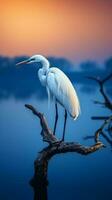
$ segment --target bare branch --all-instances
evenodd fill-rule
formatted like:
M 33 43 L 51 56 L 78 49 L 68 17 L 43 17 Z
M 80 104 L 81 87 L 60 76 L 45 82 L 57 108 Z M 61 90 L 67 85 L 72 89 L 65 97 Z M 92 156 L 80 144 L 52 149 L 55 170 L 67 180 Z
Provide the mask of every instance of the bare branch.
M 109 118 L 109 116 L 94 116 L 90 118 L 93 120 L 108 120 Z
M 98 101 L 94 100 L 94 102 L 93 100 L 94 104 L 106 105 L 104 104 L 106 103 Z
M 30 182 L 34 190 L 34 200 L 47 200 L 47 186 L 48 182 L 47 177 L 48 165 L 49 161 L 54 155 L 63 153 L 72 152 L 78 153 L 82 155 L 87 155 L 96 151 L 104 147 L 105 147 L 103 143 L 99 141 L 98 136 L 99 138 L 99 134 L 97 134 L 95 142 L 96 143 L 92 145 L 88 147 L 87 147 L 78 143 L 72 142 L 61 142 L 54 136 L 52 131 L 51 130 L 48 126 L 47 122 L 43 114 L 39 112 L 31 105 L 26 104 L 25 107 L 31 110 L 35 116 L 36 115 L 40 120 L 40 122 L 42 129 L 42 136 L 44 141 L 48 142 L 49 146 L 48 146 L 41 151 L 38 155 L 38 156 L 35 162 L 35 171 L 34 176 Z
M 112 116 L 111 116 L 109 117 L 107 118 L 109 119 L 106 119 L 98 130 L 96 131 L 95 136 L 95 142 L 99 142 L 99 135 L 103 133 L 103 128 L 104 130 L 105 126 L 109 124 L 112 119 Z
M 102 135 L 105 139 L 110 145 L 112 148 L 112 140 L 110 139 L 109 138 L 102 130 Z
M 52 143 L 52 146 L 50 146 L 49 156 L 55 153 L 52 152 L 58 153 L 71 152 L 73 151 L 76 152 L 83 154 L 87 154 L 95 151 L 99 148 L 103 147 L 103 144 L 101 142 L 90 147 L 85 147 L 79 144 L 77 144 L 73 142 L 72 143 L 60 142 L 60 140 L 59 140 L 54 136 L 52 131 L 51 130 L 48 126 L 46 119 L 43 114 L 39 112 L 31 105 L 25 104 L 25 107 L 31 110 L 35 116 L 36 115 L 40 120 L 40 122 L 42 129 L 42 134 L 43 140 L 47 142 L 51 145 Z M 49 149 L 49 148 L 47 149 L 42 150 L 45 152 Z M 47 158 L 48 160 L 48 155 Z
M 105 78 L 101 81 L 104 83 L 109 80 L 112 79 L 112 73 L 110 74 Z
M 87 78 L 95 81 L 99 84 L 100 90 L 100 92 L 103 97 L 105 101 L 106 102 L 102 103 L 97 101 L 95 101 L 95 103 L 100 104 L 104 104 L 105 106 L 106 107 L 112 111 L 112 103 L 109 98 L 106 94 L 104 90 L 104 83 L 112 78 L 112 72 L 111 74 L 106 77 L 106 78 L 102 80 L 99 78 L 88 76 Z
M 93 80 L 99 83 L 101 82 L 100 78 L 99 77 L 95 78 L 97 77 L 87 76 L 86 78 Z
M 26 104 L 25 103 L 25 107 L 31 110 L 35 116 L 36 115 L 40 120 L 40 122 L 42 129 L 41 135 L 43 136 L 43 141 L 45 141 L 49 143 L 50 145 L 54 143 L 57 143 L 58 142 L 57 138 L 53 135 L 53 133 L 50 128 L 49 128 L 46 120 L 43 114 L 37 111 L 32 105 Z

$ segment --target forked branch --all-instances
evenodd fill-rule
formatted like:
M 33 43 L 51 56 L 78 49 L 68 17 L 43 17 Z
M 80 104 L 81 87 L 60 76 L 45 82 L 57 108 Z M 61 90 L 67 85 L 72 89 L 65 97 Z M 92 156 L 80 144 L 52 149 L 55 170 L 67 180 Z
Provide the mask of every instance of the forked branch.
M 108 116 L 95 116 L 91 117 L 91 119 L 96 120 L 102 120 L 104 121 L 99 129 L 96 131 L 95 136 L 86 136 L 85 139 L 95 138 L 95 141 L 98 142 L 99 140 L 99 134 L 100 136 L 101 134 L 112 147 L 112 141 L 105 132 L 104 129 L 106 127 L 107 127 L 107 131 L 110 135 L 111 137 L 112 135 L 112 115 Z M 88 78 L 93 80 L 97 82 L 98 83 L 100 88 L 100 92 L 104 99 L 104 102 L 100 102 L 95 100 L 94 103 L 97 104 L 103 105 L 111 111 L 112 111 L 112 101 L 111 101 L 106 93 L 105 88 L 104 90 L 104 86 L 105 82 L 110 81 L 108 80 L 112 79 L 112 72 L 111 74 L 107 76 L 107 77 L 102 80 L 100 78 L 92 77 L 88 77 Z
M 95 104 L 99 104 L 103 105 L 112 111 L 112 103 L 106 93 L 104 89 L 104 84 L 111 79 L 112 79 L 112 72 L 111 74 L 107 76 L 107 77 L 102 80 L 100 78 L 92 77 L 90 76 L 86 78 L 96 81 L 99 85 L 100 89 L 100 92 L 104 99 L 104 102 L 94 101 Z
M 40 122 L 42 130 L 41 134 L 44 141 L 46 141 L 49 145 L 45 148 L 39 153 L 37 158 L 35 162 L 35 171 L 33 179 L 30 182 L 34 189 L 34 199 L 37 200 L 47 200 L 47 183 L 48 183 L 47 179 L 48 163 L 51 158 L 55 155 L 57 154 L 71 152 L 75 152 L 83 155 L 87 155 L 96 151 L 104 147 L 104 145 L 98 138 L 99 135 L 97 133 L 97 138 L 95 144 L 94 144 L 91 146 L 87 147 L 82 145 L 78 143 L 72 142 L 61 142 L 54 136 L 52 131 L 48 126 L 45 116 L 41 113 L 36 110 L 32 105 L 27 105 L 26 103 L 25 107 L 32 111 L 34 115 L 36 115 L 40 120 Z
M 93 144 L 95 145 L 89 147 L 85 147 L 77 143 L 71 142 L 60 142 L 60 140 L 55 137 L 57 136 L 54 136 L 52 131 L 48 126 L 46 119 L 43 113 L 38 112 L 32 105 L 26 104 L 25 103 L 25 107 L 32 111 L 34 115 L 36 115 L 40 120 L 40 122 L 42 130 L 41 134 L 43 138 L 43 141 L 45 141 L 49 144 L 49 148 L 45 148 L 44 151 L 51 149 L 50 150 L 47 156 L 47 153 L 46 155 L 47 159 L 53 155 L 54 154 L 59 153 L 63 153 L 68 151 L 69 152 L 77 152 L 81 154 L 85 154 L 85 155 L 93 152 L 94 151 L 95 151 L 102 147 L 103 145 L 100 141 L 96 144 Z

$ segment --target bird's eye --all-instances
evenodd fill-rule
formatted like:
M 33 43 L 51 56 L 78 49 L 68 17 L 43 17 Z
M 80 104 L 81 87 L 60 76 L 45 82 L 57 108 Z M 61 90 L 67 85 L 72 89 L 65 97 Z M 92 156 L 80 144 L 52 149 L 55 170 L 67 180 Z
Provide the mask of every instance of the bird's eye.
M 31 58 L 30 61 L 34 61 L 35 59 L 36 58 Z

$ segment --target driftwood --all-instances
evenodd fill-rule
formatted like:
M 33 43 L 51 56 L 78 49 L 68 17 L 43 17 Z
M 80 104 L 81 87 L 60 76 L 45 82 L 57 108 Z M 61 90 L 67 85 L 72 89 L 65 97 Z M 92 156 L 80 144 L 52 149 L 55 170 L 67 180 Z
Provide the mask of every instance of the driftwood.
M 34 189 L 34 200 L 47 200 L 47 186 L 48 182 L 47 177 L 48 165 L 49 161 L 54 155 L 62 153 L 73 152 L 78 153 L 83 155 L 87 155 L 96 151 L 102 148 L 102 147 L 106 147 L 104 145 L 99 139 L 100 132 L 102 131 L 106 124 L 104 124 L 104 126 L 99 129 L 98 128 L 97 135 L 95 132 L 95 144 L 91 146 L 87 147 L 82 145 L 78 143 L 72 142 L 60 142 L 56 137 L 48 126 L 45 116 L 41 113 L 36 110 L 32 105 L 25 105 L 26 108 L 30 109 L 33 113 L 35 115 L 40 119 L 40 122 L 42 129 L 41 133 L 43 140 L 44 141 L 48 143 L 48 146 L 41 151 L 38 156 L 35 162 L 35 171 L 33 179 L 30 182 Z

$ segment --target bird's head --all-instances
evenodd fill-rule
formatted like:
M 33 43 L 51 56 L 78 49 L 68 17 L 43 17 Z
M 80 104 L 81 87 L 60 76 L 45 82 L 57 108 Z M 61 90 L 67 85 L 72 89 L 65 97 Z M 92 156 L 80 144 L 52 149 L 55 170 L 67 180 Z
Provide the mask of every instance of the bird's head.
M 34 55 L 32 56 L 28 59 L 20 62 L 16 64 L 16 66 L 24 64 L 37 63 L 41 62 L 45 60 L 47 61 L 47 60 L 44 56 L 40 55 Z

